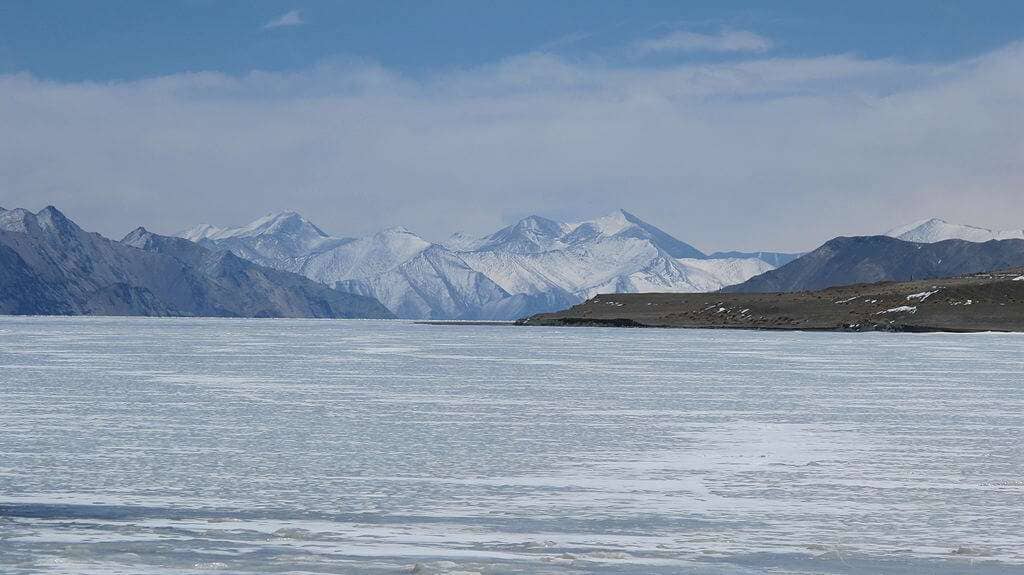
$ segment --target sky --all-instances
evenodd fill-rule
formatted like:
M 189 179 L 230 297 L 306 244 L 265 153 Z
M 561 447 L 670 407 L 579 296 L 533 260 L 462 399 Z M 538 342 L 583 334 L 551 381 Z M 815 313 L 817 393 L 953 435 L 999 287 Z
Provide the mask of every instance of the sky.
M 335 235 L 356 236 L 399 224 L 437 242 L 457 231 L 483 235 L 531 213 L 573 222 L 623 208 L 704 250 L 808 250 L 834 236 L 874 233 L 931 216 L 992 228 L 1024 228 L 1024 2 L 830 2 L 386 1 L 293 1 L 182 0 L 178 2 L 5 0 L 0 12 L 0 206 L 36 209 L 54 204 L 84 227 L 117 238 L 138 225 L 169 234 L 200 222 L 237 226 L 270 212 L 294 209 Z

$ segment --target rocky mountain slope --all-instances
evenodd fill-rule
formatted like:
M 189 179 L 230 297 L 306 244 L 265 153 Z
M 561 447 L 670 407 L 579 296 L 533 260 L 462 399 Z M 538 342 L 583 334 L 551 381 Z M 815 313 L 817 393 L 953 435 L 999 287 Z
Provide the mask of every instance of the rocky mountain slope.
M 0 314 L 25 314 L 289 317 L 392 317 L 389 311 L 374 299 L 333 290 L 301 276 L 263 267 L 224 251 L 212 251 L 185 240 L 154 235 L 140 228 L 127 236 L 121 243 L 84 231 L 55 208 L 48 207 L 35 214 L 23 209 L 0 210 Z
M 877 331 L 946 331 L 963 332 L 986 331 L 1024 331 L 1024 267 L 1012 270 L 959 277 L 899 283 L 890 282 L 839 287 L 813 292 L 783 293 L 611 294 L 597 296 L 584 303 L 560 312 L 536 315 L 520 322 L 526 325 L 569 326 L 727 328 L 794 330 Z
M 724 288 L 722 292 L 792 292 L 816 290 L 836 286 L 885 281 L 905 281 L 945 277 L 1024 266 L 1024 241 L 1015 239 L 978 243 L 961 240 L 947 240 L 935 243 L 913 243 L 885 236 L 866 236 L 862 237 L 840 237 L 829 241 L 817 249 L 786 265 L 738 284 Z
M 365 238 L 334 238 L 294 212 L 271 215 L 239 228 L 221 229 L 204 223 L 179 235 L 262 264 L 298 273 L 345 291 L 376 297 L 400 317 L 420 319 L 513 319 L 534 313 L 567 307 L 601 291 L 711 291 L 747 279 L 774 267 L 759 257 L 713 258 L 629 213 L 619 211 L 597 219 L 573 224 L 532 216 L 480 239 L 458 233 L 442 244 L 433 244 L 402 228 L 393 228 Z

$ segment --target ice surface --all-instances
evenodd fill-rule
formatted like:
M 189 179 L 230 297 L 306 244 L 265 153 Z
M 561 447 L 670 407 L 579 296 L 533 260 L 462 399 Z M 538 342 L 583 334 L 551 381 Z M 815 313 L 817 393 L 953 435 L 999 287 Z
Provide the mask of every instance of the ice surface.
M 418 325 L 403 322 L 106 318 L 0 318 L 0 573 L 14 573 L 568 573 L 1020 573 L 1024 568 L 1024 459 L 1019 448 L 1024 416 L 1021 358 L 1024 336 L 1009 334 L 855 334 Z

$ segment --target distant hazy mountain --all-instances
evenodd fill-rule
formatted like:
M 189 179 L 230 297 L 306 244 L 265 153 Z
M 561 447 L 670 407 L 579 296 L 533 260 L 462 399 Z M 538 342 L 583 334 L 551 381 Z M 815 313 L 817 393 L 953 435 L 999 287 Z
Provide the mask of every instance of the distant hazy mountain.
M 952 276 L 1024 266 L 1024 240 L 1015 239 L 978 243 L 961 240 L 948 240 L 935 243 L 913 243 L 885 236 L 868 236 L 864 237 L 838 237 L 786 265 L 753 278 L 743 283 L 725 288 L 724 292 L 788 292 L 816 290 L 836 286 L 885 281 L 907 281 Z
M 259 264 L 296 273 L 301 264 L 297 261 L 319 252 L 327 251 L 338 245 L 350 242 L 352 238 L 332 238 L 297 213 L 289 211 L 264 217 L 240 228 L 222 229 L 206 224 L 201 224 L 177 235 L 194 242 L 229 250 L 241 257 Z
M 333 290 L 301 276 L 263 267 L 224 251 L 214 252 L 185 240 L 154 235 L 139 227 L 120 243 L 83 230 L 51 206 L 35 214 L 23 209 L 0 210 L 0 313 L 21 314 L 295 317 L 390 317 L 390 313 L 374 299 Z
M 726 259 L 730 258 L 739 259 L 748 259 L 755 258 L 763 261 L 774 267 L 780 267 L 804 255 L 803 253 L 760 252 L 750 252 L 729 251 L 725 252 L 716 252 L 707 257 L 715 259 Z
M 483 275 L 472 269 L 456 255 L 417 236 L 404 228 L 392 228 L 364 238 L 337 238 L 328 236 L 296 213 L 287 212 L 268 216 L 241 228 L 221 230 L 205 225 L 181 233 L 182 237 L 198 239 L 201 245 L 228 250 L 241 257 L 273 267 L 302 274 L 316 281 L 350 293 L 375 297 L 401 318 L 485 319 L 482 309 L 486 303 L 511 296 Z
M 885 235 L 906 241 L 921 243 L 932 243 L 952 239 L 957 239 L 974 242 L 985 242 L 993 240 L 1018 239 L 1024 239 L 1024 230 L 993 230 L 965 225 L 949 223 L 941 219 L 934 218 L 917 222 L 890 230 Z
M 768 263 L 756 258 L 710 259 L 698 250 L 625 211 L 618 211 L 597 219 L 575 224 L 560 223 L 532 216 L 488 236 L 474 240 L 461 235 L 455 236 L 445 244 L 472 267 L 485 274 L 507 291 L 518 294 L 538 294 L 558 290 L 572 295 L 581 301 L 599 293 L 667 291 L 671 292 L 712 291 L 733 283 L 737 283 L 772 268 Z
M 533 216 L 481 238 L 457 234 L 442 244 L 433 244 L 402 228 L 393 228 L 365 238 L 334 238 L 293 212 L 267 216 L 241 228 L 221 229 L 205 224 L 179 234 L 208 246 L 230 250 L 241 257 L 276 268 L 300 273 L 314 280 L 354 293 L 375 296 L 400 317 L 446 319 L 512 319 L 539 312 L 564 308 L 599 292 L 626 291 L 710 291 L 747 279 L 774 267 L 760 258 L 709 258 L 698 250 L 627 212 L 619 211 L 594 220 L 571 224 Z
M 457 233 L 444 244 L 455 251 L 474 252 L 499 250 L 509 253 L 535 253 L 569 248 L 612 237 L 633 238 L 645 241 L 674 258 L 707 258 L 704 254 L 692 246 L 676 239 L 667 233 L 623 210 L 592 220 L 573 224 L 558 222 L 537 216 L 529 216 L 484 238 L 473 238 Z

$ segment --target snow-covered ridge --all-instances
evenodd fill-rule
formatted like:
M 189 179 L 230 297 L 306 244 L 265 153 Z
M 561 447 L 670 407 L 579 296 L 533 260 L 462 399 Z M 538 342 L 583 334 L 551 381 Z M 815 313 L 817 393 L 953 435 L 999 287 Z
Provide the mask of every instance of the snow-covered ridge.
M 610 214 L 588 221 L 566 224 L 568 231 L 575 231 L 581 227 L 585 226 L 591 228 L 602 235 L 611 236 L 617 234 L 629 227 L 632 223 L 628 217 L 628 213 L 622 210 L 618 210 Z
M 310 237 L 327 237 L 328 235 L 313 224 L 294 211 L 284 211 L 284 212 L 268 214 L 244 226 L 233 228 L 219 228 L 205 222 L 175 235 L 194 241 L 198 241 L 202 239 L 221 240 L 230 238 L 253 237 L 278 233 L 297 234 Z
M 1024 239 L 1024 230 L 994 230 L 966 225 L 952 223 L 936 218 L 916 222 L 890 230 L 884 234 L 904 241 L 919 243 L 932 243 L 952 239 L 957 239 L 979 243 L 994 240 L 1017 239 Z
M 268 215 L 240 228 L 222 229 L 205 223 L 178 234 L 188 239 L 224 249 L 261 264 L 301 273 L 315 280 L 354 293 L 374 296 L 401 317 L 444 319 L 512 319 L 535 313 L 563 308 L 603 292 L 694 292 L 713 291 L 748 279 L 775 267 L 760 258 L 712 258 L 626 211 L 620 210 L 592 220 L 568 224 L 533 215 L 482 238 L 457 233 L 442 244 L 434 244 L 403 228 L 391 228 L 368 237 L 356 238 L 332 237 L 294 212 Z

